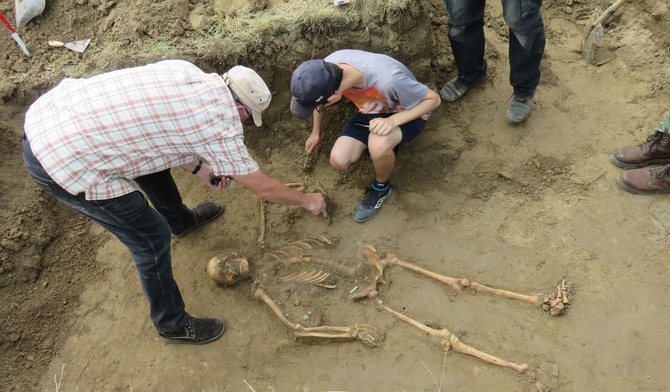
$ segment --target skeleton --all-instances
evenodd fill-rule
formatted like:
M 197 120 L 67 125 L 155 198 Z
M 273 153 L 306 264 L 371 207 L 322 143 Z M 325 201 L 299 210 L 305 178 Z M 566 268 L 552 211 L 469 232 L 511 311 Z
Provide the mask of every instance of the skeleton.
M 319 236 L 293 242 L 266 254 L 271 263 L 263 262 L 270 270 L 254 278 L 254 296 L 265 303 L 287 328 L 292 331 L 295 339 L 325 339 L 357 341 L 371 347 L 379 345 L 384 337 L 380 330 L 370 324 L 358 323 L 347 326 L 320 325 L 321 320 L 316 320 L 317 325 L 309 326 L 291 321 L 284 305 L 291 300 L 291 294 L 307 290 L 318 290 L 335 291 L 349 281 L 360 284 L 341 296 L 352 302 L 368 299 L 378 308 L 419 329 L 431 337 L 439 339 L 440 345 L 445 351 L 451 350 L 476 357 L 489 363 L 509 368 L 521 373 L 527 370 L 529 366 L 504 360 L 474 348 L 460 341 L 458 337 L 445 328 L 436 330 L 388 307 L 379 298 L 378 286 L 387 284 L 384 275 L 385 269 L 396 266 L 436 280 L 458 291 L 467 289 L 538 305 L 553 316 L 561 316 L 569 302 L 569 285 L 564 279 L 559 283 L 554 293 L 547 295 L 528 295 L 486 286 L 466 278 L 459 279 L 438 274 L 401 259 L 389 253 L 383 259 L 371 245 L 364 245 L 359 248 L 357 260 L 353 267 L 326 259 L 336 241 L 324 236 Z M 249 277 L 248 260 L 233 253 L 222 260 L 215 257 L 209 262 L 207 270 L 209 275 L 217 284 L 228 286 Z M 275 289 L 275 293 L 269 294 L 270 289 Z M 284 299 L 277 299 L 283 295 Z

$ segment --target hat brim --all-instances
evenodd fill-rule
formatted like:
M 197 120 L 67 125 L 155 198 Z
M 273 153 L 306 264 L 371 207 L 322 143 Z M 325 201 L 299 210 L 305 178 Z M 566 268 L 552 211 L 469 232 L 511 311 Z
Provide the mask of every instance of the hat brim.
M 262 124 L 261 113 L 254 110 L 252 110 L 252 116 L 254 123 L 257 127 L 260 127 Z
M 316 106 L 311 106 L 302 104 L 294 97 L 293 97 L 290 104 L 290 109 L 293 115 L 299 119 L 304 120 L 310 117 L 313 113 Z

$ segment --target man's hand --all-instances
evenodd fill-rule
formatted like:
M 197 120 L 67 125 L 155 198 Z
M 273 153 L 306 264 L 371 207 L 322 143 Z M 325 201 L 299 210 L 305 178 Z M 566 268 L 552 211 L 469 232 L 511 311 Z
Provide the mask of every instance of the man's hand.
M 197 174 L 209 187 L 215 190 L 220 190 L 228 188 L 232 183 L 232 178 L 225 176 L 220 179 L 220 181 L 215 181 L 213 185 L 212 183 L 210 174 L 216 177 L 219 177 L 214 174 L 210 165 L 204 164 L 200 170 Z
M 377 118 L 373 118 L 369 123 L 369 128 L 370 132 L 381 136 L 385 136 L 391 133 L 394 129 L 398 127 L 391 117 L 383 118 L 379 117 Z
M 269 177 L 259 170 L 251 174 L 235 176 L 235 180 L 250 189 L 256 196 L 274 203 L 299 206 L 304 208 L 315 215 L 323 213 L 326 209 L 326 203 L 322 194 L 318 193 L 303 193 L 289 187 L 275 179 Z
M 304 208 L 312 213 L 316 215 L 320 214 L 326 210 L 326 203 L 324 198 L 322 194 L 318 193 L 309 193 L 305 195 L 305 201 L 302 206 Z

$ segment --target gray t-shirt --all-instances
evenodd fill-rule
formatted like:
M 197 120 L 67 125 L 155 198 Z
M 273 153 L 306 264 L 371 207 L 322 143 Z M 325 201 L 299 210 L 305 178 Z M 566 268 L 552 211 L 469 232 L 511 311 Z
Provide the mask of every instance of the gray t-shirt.
M 398 61 L 386 55 L 356 50 L 341 50 L 332 53 L 323 60 L 338 64 L 345 64 L 355 67 L 363 74 L 365 81 L 365 88 L 361 89 L 352 88 L 344 91 L 343 95 L 354 103 L 363 114 L 394 113 L 412 108 L 418 104 L 425 98 L 429 88 L 418 81 L 407 67 Z

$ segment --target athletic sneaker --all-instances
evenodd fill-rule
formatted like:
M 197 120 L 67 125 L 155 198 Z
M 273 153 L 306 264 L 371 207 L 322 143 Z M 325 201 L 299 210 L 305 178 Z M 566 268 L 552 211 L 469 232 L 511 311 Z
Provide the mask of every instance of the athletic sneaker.
M 519 123 L 527 119 L 530 113 L 532 106 L 533 99 L 533 95 L 525 97 L 521 97 L 514 94 L 509 103 L 506 116 L 508 122 L 514 124 Z
M 353 213 L 353 218 L 355 221 L 360 223 L 368 221 L 376 215 L 384 202 L 391 194 L 391 187 L 384 191 L 375 191 L 372 187 L 368 187 L 361 201 Z
M 225 328 L 225 324 L 222 320 L 214 318 L 199 318 L 191 317 L 189 320 L 181 330 L 172 332 L 159 332 L 159 335 L 163 338 L 175 343 L 194 344 L 202 344 L 211 342 L 219 338 L 224 332 Z

